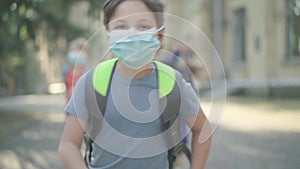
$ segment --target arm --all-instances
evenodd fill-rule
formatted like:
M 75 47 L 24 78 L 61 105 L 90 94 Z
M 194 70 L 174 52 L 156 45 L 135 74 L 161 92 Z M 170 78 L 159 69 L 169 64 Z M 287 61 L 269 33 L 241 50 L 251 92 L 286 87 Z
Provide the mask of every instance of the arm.
M 204 169 L 207 161 L 212 139 L 212 134 L 210 126 L 207 119 L 202 110 L 201 108 L 196 118 L 188 118 L 187 121 L 188 125 L 191 127 L 192 133 L 192 146 L 191 169 Z M 200 133 L 203 132 L 202 135 L 208 136 L 206 140 L 200 140 Z
M 63 133 L 59 146 L 58 153 L 59 151 L 59 156 L 62 162 L 65 169 L 87 169 L 87 167 L 80 151 L 80 150 L 84 136 L 84 131 L 83 127 L 85 126 L 85 122 L 81 121 L 78 120 L 78 118 L 72 115 L 68 115 L 65 123 L 65 127 Z

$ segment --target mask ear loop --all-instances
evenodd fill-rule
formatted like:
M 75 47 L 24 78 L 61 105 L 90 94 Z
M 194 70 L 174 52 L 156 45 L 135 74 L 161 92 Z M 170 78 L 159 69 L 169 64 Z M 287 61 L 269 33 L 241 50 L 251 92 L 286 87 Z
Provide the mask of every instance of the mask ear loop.
M 155 33 L 157 33 L 165 28 L 164 25 L 159 28 L 157 29 L 152 28 L 148 30 L 147 30 L 143 32 L 148 32 L 149 30 L 149 33 L 153 33 L 151 31 L 152 29 L 154 34 Z
M 144 34 L 157 34 L 157 33 L 165 28 L 164 25 L 159 28 L 158 29 L 155 27 L 152 28 L 144 31 L 137 31 L 137 35 Z
M 164 25 L 162 26 L 155 31 L 158 32 L 164 29 L 166 27 Z

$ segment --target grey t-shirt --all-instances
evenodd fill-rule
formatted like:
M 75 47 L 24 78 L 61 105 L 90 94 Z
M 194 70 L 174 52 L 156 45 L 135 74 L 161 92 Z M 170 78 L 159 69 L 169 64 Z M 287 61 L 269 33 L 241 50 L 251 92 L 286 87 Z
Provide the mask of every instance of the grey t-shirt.
M 96 169 L 122 169 L 127 168 L 168 169 L 167 153 L 167 149 L 164 145 L 163 137 L 155 137 L 161 134 L 160 111 L 158 98 L 157 81 L 156 72 L 154 68 L 153 71 L 144 77 L 131 79 L 124 76 L 116 70 L 113 74 L 110 91 L 108 93 L 108 98 L 106 106 L 105 117 L 101 130 L 95 141 L 98 144 L 94 144 L 91 163 L 89 167 Z M 65 111 L 69 114 L 77 117 L 83 120 L 87 121 L 88 117 L 88 113 L 85 103 L 85 86 L 86 74 L 79 79 L 73 92 L 72 97 L 66 107 Z M 200 103 L 197 95 L 194 91 L 190 84 L 183 79 L 178 82 L 182 96 L 181 108 L 183 117 L 196 117 L 200 108 Z

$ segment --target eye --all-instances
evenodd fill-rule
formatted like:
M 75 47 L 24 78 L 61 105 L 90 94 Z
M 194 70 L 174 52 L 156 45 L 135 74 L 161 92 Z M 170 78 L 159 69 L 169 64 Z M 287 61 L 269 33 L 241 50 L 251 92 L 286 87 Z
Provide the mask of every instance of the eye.
M 152 27 L 152 26 L 144 24 L 140 25 L 138 25 L 137 30 L 141 31 L 145 31 L 151 29 Z
M 115 30 L 124 30 L 129 29 L 127 25 L 115 25 L 117 26 L 113 26 L 112 29 Z

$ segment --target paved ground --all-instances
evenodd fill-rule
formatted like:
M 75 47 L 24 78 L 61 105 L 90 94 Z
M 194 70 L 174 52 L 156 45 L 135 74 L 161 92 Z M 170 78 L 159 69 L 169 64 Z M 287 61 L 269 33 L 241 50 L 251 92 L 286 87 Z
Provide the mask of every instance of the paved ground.
M 299 144 L 300 136 L 300 104 L 299 100 L 289 100 L 285 99 L 277 100 L 268 100 L 253 98 L 230 97 L 226 103 L 226 108 L 221 122 L 215 134 L 211 153 L 209 159 L 207 169 L 298 169 L 300 165 L 300 148 Z M 20 96 L 12 97 L 0 98 L 0 169 L 60 169 L 62 168 L 57 156 L 57 147 L 63 126 L 64 117 L 63 108 L 64 100 L 63 96 Z M 207 110 L 209 106 L 208 102 L 203 101 L 203 108 Z
M 213 146 L 207 168 L 218 169 L 300 169 L 300 148 L 299 144 L 300 138 L 300 104 L 299 100 L 290 100 L 286 99 L 268 100 L 253 98 L 236 98 L 232 97 L 227 100 L 224 116 L 218 129 L 214 136 Z
M 0 137 L 0 169 L 63 169 L 57 155 L 57 148 L 63 127 L 63 122 L 65 117 L 63 111 L 64 98 L 61 96 L 20 96 L 16 97 L 1 98 L 0 101 Z

